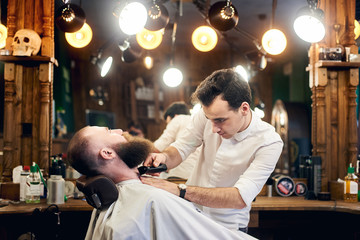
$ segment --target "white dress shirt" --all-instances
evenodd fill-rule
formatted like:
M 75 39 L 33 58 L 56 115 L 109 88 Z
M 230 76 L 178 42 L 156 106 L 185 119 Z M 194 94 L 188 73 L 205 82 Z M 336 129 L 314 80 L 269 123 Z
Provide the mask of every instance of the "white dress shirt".
M 142 184 L 140 180 L 134 179 L 121 182 L 116 185 L 119 191 L 118 200 L 113 203 L 108 209 L 102 210 L 96 221 L 96 210 L 93 211 L 86 236 L 86 240 L 101 240 L 105 239 L 128 240 L 141 240 L 145 239 L 160 240 L 167 240 L 172 239 L 176 240 L 191 239 L 212 239 L 217 240 L 222 239 L 255 239 L 249 235 L 240 231 L 231 231 L 202 214 L 192 203 L 163 190 L 144 184 Z
M 161 136 L 154 142 L 155 147 L 160 151 L 162 151 L 166 148 L 170 146 L 171 143 L 175 142 L 177 138 L 178 138 L 184 133 L 186 128 L 191 122 L 191 115 L 186 115 L 180 114 L 182 115 L 176 115 L 167 125 Z M 181 164 L 174 168 L 170 169 L 168 173 L 163 172 L 160 175 L 161 178 L 173 177 L 177 177 L 185 179 L 188 179 L 194 167 L 196 162 L 199 157 L 200 151 L 200 146 L 196 151 L 188 156 Z
M 203 145 L 199 160 L 186 184 L 190 185 L 204 187 L 236 187 L 247 206 L 243 209 L 215 208 L 202 207 L 202 210 L 213 219 L 229 229 L 235 229 L 247 227 L 249 220 L 249 214 L 252 202 L 257 195 L 261 190 L 266 181 L 273 171 L 282 151 L 283 143 L 278 133 L 276 133 L 274 127 L 263 121 L 252 111 L 252 119 L 250 125 L 243 131 L 236 134 L 231 139 L 225 139 L 216 133 L 212 132 L 212 122 L 206 118 L 202 109 L 193 118 L 192 124 L 187 127 L 185 134 L 171 145 L 177 148 L 183 160 L 202 143 Z

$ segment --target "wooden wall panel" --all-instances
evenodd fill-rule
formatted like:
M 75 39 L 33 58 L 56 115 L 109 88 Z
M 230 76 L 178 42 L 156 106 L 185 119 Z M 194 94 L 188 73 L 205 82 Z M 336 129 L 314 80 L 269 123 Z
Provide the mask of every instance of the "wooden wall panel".
M 16 0 L 12 1 L 8 1 L 7 23 L 8 31 L 8 37 L 6 43 L 6 49 L 11 49 L 11 45 L 16 31 L 25 28 L 35 30 L 42 38 L 42 45 L 39 55 L 46 56 L 37 58 L 30 56 L 31 61 L 24 61 L 20 58 L 2 57 L 2 59 L 5 63 L 5 77 L 4 126 L 4 155 L 2 180 L 7 181 L 11 180 L 12 169 L 18 165 L 29 165 L 34 161 L 47 172 L 49 164 L 49 156 L 51 149 L 51 121 L 52 89 L 54 46 L 54 0 Z M 23 124 L 31 124 L 32 128 L 31 135 L 29 136 L 24 135 Z
M 354 28 L 353 24 L 355 16 L 355 0 L 326 0 L 321 2 L 320 7 L 324 10 L 325 14 L 326 34 L 325 39 L 318 44 L 313 44 L 310 50 L 310 84 L 313 94 L 312 98 L 313 102 L 312 109 L 312 132 L 313 154 L 322 156 L 322 191 L 328 191 L 328 181 L 335 181 L 339 178 L 343 178 L 350 163 L 354 165 L 357 157 L 357 131 L 356 108 L 356 89 L 359 81 L 358 74 L 352 74 L 359 71 L 356 63 L 347 65 L 340 62 L 335 62 L 328 64 L 320 64 L 318 56 L 318 51 L 319 47 L 350 47 L 352 53 L 357 53 L 357 47 L 355 43 L 353 30 Z M 334 25 L 339 25 L 339 32 L 334 27 Z

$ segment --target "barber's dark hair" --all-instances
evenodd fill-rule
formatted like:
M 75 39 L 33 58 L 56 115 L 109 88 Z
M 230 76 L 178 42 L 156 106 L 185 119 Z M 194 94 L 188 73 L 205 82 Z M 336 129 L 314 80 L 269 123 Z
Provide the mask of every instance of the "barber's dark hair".
M 82 136 L 81 132 L 77 132 L 72 138 L 69 143 L 67 150 L 67 160 L 68 164 L 72 166 L 76 170 L 80 173 L 89 177 L 94 176 L 101 174 L 99 171 L 99 167 L 97 159 L 94 159 L 98 156 L 93 156 L 89 150 L 89 143 L 86 138 Z
M 211 105 L 214 100 L 217 96 L 221 95 L 222 99 L 228 102 L 229 105 L 232 110 L 236 110 L 240 107 L 243 102 L 247 102 L 250 106 L 252 97 L 251 96 L 251 90 L 249 84 L 236 72 L 232 69 L 222 69 L 214 72 L 204 80 L 200 84 L 195 91 L 192 96 L 192 101 L 195 102 L 199 101 L 202 105 L 207 107 Z
M 189 109 L 185 103 L 180 101 L 179 102 L 175 102 L 170 105 L 166 110 L 164 114 L 164 120 L 166 120 L 169 115 L 171 119 L 174 118 L 175 115 L 183 114 L 184 115 L 190 115 L 190 113 Z

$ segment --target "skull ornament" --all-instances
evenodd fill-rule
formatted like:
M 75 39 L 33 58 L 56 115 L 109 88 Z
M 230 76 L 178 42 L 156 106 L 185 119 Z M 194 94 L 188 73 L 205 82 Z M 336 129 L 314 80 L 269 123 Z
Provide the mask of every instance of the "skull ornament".
M 19 29 L 15 34 L 12 45 L 11 45 L 13 49 L 13 55 L 16 56 L 26 56 L 37 55 L 40 49 L 41 45 L 41 39 L 39 35 L 34 30 L 28 29 Z

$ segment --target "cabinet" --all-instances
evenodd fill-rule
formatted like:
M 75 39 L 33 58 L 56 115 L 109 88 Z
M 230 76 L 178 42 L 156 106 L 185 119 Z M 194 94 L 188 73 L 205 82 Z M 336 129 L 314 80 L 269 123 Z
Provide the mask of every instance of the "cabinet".
M 357 137 L 356 94 L 359 78 L 359 72 L 360 62 L 341 62 L 319 61 L 313 64 L 308 68 L 310 73 L 310 87 L 312 91 L 312 135 L 313 155 L 321 156 L 322 162 L 322 190 L 327 191 L 329 181 L 335 181 L 345 175 L 347 167 L 350 163 L 355 164 L 357 157 L 358 151 L 357 147 L 358 141 Z
M 48 169 L 48 162 L 51 149 L 51 130 L 52 86 L 52 77 L 54 58 L 40 56 L 26 57 L 0 56 L 0 61 L 5 62 L 4 78 L 5 82 L 4 113 L 4 131 L 3 138 L 4 142 L 3 155 L 3 166 L 2 181 L 11 180 L 12 170 L 15 166 L 22 165 L 31 165 L 32 162 L 36 162 L 42 169 Z

